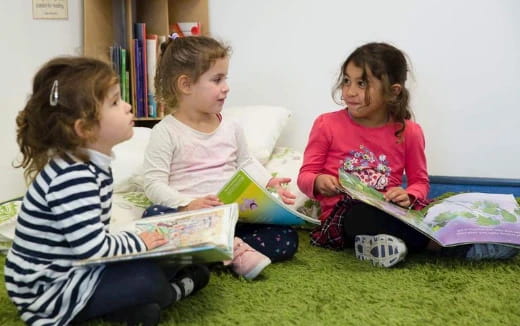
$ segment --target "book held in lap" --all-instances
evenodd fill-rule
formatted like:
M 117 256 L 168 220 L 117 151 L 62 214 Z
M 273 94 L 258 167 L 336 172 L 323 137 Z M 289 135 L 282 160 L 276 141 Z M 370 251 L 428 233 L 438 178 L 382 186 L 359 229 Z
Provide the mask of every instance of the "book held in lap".
M 73 264 L 78 266 L 125 261 L 134 259 L 157 258 L 162 257 L 172 261 L 189 264 L 194 263 L 207 263 L 233 259 L 233 247 L 234 231 L 238 216 L 238 204 L 230 204 L 204 209 L 166 214 L 135 221 L 127 229 L 138 233 L 149 231 L 159 232 L 168 240 L 167 244 L 145 252 L 120 255 L 108 257 L 97 257 L 78 261 Z
M 434 202 L 420 211 L 403 208 L 384 199 L 383 194 L 365 184 L 358 178 L 340 168 L 339 173 L 339 180 L 343 191 L 352 197 L 375 207 L 395 217 L 413 227 L 443 246 L 450 246 L 477 243 L 494 243 L 520 247 L 520 207 L 512 194 L 502 194 L 480 193 L 473 192 L 457 194 Z

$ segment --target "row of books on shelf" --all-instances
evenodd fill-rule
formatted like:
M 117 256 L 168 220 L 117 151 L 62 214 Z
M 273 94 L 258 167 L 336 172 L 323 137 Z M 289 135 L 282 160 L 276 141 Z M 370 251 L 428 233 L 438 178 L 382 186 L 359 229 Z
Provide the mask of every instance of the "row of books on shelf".
M 136 118 L 162 118 L 164 114 L 164 107 L 156 101 L 155 94 L 154 80 L 157 60 L 160 53 L 160 45 L 167 40 L 167 35 L 147 34 L 146 27 L 146 23 L 134 23 L 133 28 L 133 38 L 128 46 L 132 49 L 133 57 L 130 55 L 129 50 L 117 44 L 110 47 L 110 58 L 113 66 L 120 79 L 121 91 L 121 96 L 123 100 L 133 104 L 134 112 Z M 200 35 L 200 23 L 196 22 L 181 22 L 170 25 L 170 32 L 176 32 L 180 37 Z

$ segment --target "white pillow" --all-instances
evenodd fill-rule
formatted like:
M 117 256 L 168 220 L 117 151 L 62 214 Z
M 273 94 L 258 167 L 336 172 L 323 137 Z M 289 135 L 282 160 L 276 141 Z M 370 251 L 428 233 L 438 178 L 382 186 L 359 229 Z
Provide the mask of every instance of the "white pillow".
M 291 111 L 286 108 L 278 106 L 254 105 L 256 106 L 240 106 L 225 108 L 222 112 L 223 117 L 234 119 L 239 122 L 244 131 L 247 144 L 250 152 L 260 163 L 265 164 L 267 163 L 275 146 L 277 141 L 281 134 L 291 115 Z
M 144 154 L 150 138 L 151 130 L 150 128 L 140 127 L 134 127 L 134 133 L 132 138 L 115 146 L 113 150 L 115 157 L 111 164 L 114 181 L 114 192 L 118 192 L 137 191 L 142 190 L 143 166 Z

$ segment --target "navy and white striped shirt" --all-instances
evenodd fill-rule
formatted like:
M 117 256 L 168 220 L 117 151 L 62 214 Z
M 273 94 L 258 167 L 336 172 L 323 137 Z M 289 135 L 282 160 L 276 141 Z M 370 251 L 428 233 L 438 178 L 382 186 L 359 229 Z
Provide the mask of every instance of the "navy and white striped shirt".
M 114 235 L 107 233 L 110 217 L 113 182 L 110 166 L 110 157 L 88 149 L 91 159 L 89 163 L 79 162 L 70 157 L 52 159 L 38 175 L 30 186 L 26 194 L 18 217 L 13 245 L 7 256 L 5 267 L 5 283 L 9 296 L 16 305 L 24 321 L 31 325 L 66 325 L 84 308 L 98 284 L 104 265 L 84 267 L 72 267 L 72 261 L 88 258 L 105 257 L 130 252 L 139 252 L 146 251 L 145 245 L 137 235 L 129 232 Z

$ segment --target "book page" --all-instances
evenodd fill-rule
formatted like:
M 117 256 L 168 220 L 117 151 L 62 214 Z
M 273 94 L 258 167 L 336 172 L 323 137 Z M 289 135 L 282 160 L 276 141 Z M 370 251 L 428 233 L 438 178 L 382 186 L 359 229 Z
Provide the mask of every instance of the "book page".
M 339 169 L 339 179 L 344 191 L 352 197 L 377 208 L 401 220 L 443 246 L 449 246 L 470 243 L 497 243 L 520 246 L 520 209 L 513 195 L 481 193 L 467 193 L 452 196 L 431 205 L 424 212 L 406 209 L 385 201 L 383 195 L 376 190 L 364 184 L 355 176 Z
M 520 209 L 514 197 L 508 194 L 470 193 L 465 193 L 452 196 L 442 200 L 429 208 L 424 220 L 434 232 L 435 237 L 442 243 L 448 244 L 457 242 L 470 243 L 486 242 L 497 243 L 506 243 L 520 245 Z
M 135 229 L 137 233 L 148 231 L 149 232 L 158 232 L 164 236 L 168 243 L 155 249 L 162 250 L 174 249 L 184 247 L 189 247 L 203 243 L 210 243 L 225 246 L 227 239 L 223 231 L 228 222 L 225 222 L 226 217 L 225 210 L 209 210 L 211 211 L 195 212 L 189 215 L 177 216 L 174 214 L 166 214 L 156 218 L 152 218 L 141 220 L 135 223 Z

